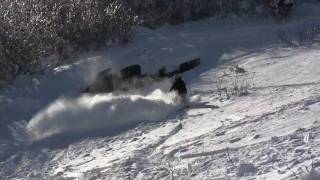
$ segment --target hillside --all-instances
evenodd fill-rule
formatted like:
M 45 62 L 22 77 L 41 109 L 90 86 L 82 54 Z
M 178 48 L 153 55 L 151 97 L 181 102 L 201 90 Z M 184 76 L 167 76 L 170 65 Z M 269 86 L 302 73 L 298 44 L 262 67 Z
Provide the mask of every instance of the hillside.
M 72 65 L 60 67 L 43 75 L 20 77 L 0 94 L 0 115 L 10 130 L 3 128 L 0 148 L 0 179 L 186 179 L 302 179 L 312 167 L 315 171 L 320 165 L 320 67 L 320 51 L 319 41 L 314 41 L 302 46 L 288 47 L 279 37 L 279 30 L 291 30 L 307 27 L 311 24 L 320 24 L 320 13 L 319 4 L 310 4 L 308 2 L 300 5 L 290 21 L 285 23 L 274 23 L 271 19 L 231 18 L 223 20 L 207 19 L 174 26 L 166 26 L 153 30 L 140 27 L 135 34 L 133 42 L 125 46 L 112 47 L 108 51 L 90 53 Z M 85 95 L 81 93 L 87 85 L 91 83 L 99 71 L 111 67 L 116 70 L 135 63 L 140 64 L 145 72 L 155 72 L 162 66 L 172 67 L 187 60 L 201 57 L 201 66 L 183 75 L 188 85 L 189 93 L 189 107 L 184 107 L 175 93 L 167 93 L 170 82 L 156 83 L 142 91 L 129 92 L 125 94 L 116 93 L 96 95 Z M 246 73 L 236 73 L 236 67 L 241 67 Z M 240 87 L 244 88 L 249 93 L 241 94 Z M 12 131 L 13 137 L 9 135 Z

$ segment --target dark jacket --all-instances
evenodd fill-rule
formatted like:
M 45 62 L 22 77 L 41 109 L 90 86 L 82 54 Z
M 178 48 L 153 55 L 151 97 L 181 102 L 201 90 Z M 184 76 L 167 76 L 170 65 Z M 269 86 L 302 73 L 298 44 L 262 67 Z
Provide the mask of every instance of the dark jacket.
M 187 94 L 186 84 L 185 83 L 182 79 L 183 78 L 180 77 L 176 78 L 171 88 L 170 87 L 170 91 L 174 91 L 178 92 L 179 95 L 183 95 Z

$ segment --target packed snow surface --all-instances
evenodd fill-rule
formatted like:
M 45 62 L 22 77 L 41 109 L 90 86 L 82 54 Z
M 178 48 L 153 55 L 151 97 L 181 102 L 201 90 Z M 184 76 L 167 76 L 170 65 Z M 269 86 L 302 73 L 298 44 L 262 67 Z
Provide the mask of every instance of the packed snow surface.
M 124 47 L 114 47 L 105 52 L 90 54 L 70 66 L 61 67 L 43 76 L 20 77 L 14 84 L 1 92 L 0 101 L 1 138 L 0 143 L 0 179 L 157 179 L 206 179 L 210 180 L 231 179 L 263 179 L 272 180 L 303 179 L 307 174 L 315 176 L 319 173 L 320 161 L 320 50 L 319 40 L 302 46 L 289 46 L 279 40 L 279 30 L 288 29 L 293 31 L 309 24 L 320 24 L 320 13 L 319 2 L 311 1 L 301 1 L 289 22 L 277 23 L 267 19 L 242 18 L 219 20 L 210 19 L 173 26 L 165 26 L 155 31 L 140 27 L 135 34 L 133 42 Z M 130 64 L 139 63 L 144 72 L 155 72 L 162 66 L 172 66 L 197 57 L 201 57 L 201 64 L 198 68 L 183 75 L 189 90 L 189 106 L 182 105 L 176 94 L 167 92 L 171 82 L 160 84 L 154 84 L 145 90 L 123 94 L 119 93 L 95 95 L 84 95 L 80 93 L 91 82 L 100 70 L 111 67 L 118 70 Z M 239 94 L 240 86 L 247 88 L 247 93 Z M 244 69 L 244 73 L 239 73 L 235 70 L 237 66 Z M 99 131 L 106 131 L 98 135 L 91 135 Z M 110 134 L 115 129 L 120 130 Z

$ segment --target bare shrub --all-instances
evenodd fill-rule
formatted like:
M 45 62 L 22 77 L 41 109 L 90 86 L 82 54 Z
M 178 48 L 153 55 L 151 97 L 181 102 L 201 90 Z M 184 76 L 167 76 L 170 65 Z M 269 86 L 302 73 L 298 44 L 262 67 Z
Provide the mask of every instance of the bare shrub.
M 278 30 L 277 35 L 277 37 L 280 41 L 282 43 L 286 46 L 291 47 L 298 47 L 299 45 L 289 37 L 289 33 L 285 30 Z
M 266 16 L 276 14 L 274 10 L 273 2 L 279 0 L 195 0 L 150 0 L 146 1 L 142 0 L 125 0 L 133 10 L 139 17 L 144 25 L 149 27 L 154 28 L 158 27 L 166 23 L 173 24 L 178 24 L 187 21 L 200 19 L 210 17 L 222 18 L 230 16 Z
M 297 31 L 298 43 L 301 45 L 317 42 L 320 42 L 319 35 L 320 37 L 320 27 L 319 25 L 315 23 L 310 23 L 312 24 L 303 25 L 299 27 Z
M 228 69 L 231 71 L 227 72 L 226 71 L 221 75 L 216 75 L 215 79 L 217 79 L 215 83 L 217 91 L 219 95 L 220 98 L 225 97 L 227 100 L 231 98 L 231 95 L 240 96 L 245 96 L 249 94 L 250 92 L 249 93 L 250 88 L 253 88 L 253 74 L 238 66 L 233 66 Z
M 47 57 L 53 54 L 58 54 L 56 65 L 62 64 L 64 60 L 69 58 L 70 50 L 76 52 L 97 49 L 104 47 L 110 42 L 120 44 L 124 44 L 128 42 L 133 32 L 133 28 L 137 21 L 130 8 L 121 0 L 18 0 L 14 1 L 8 0 L 3 0 L 0 4 L 0 48 L 1 52 L 0 57 L 0 81 L 12 81 L 17 75 L 26 74 L 42 71 L 44 63 Z
M 318 42 L 320 42 L 320 27 L 318 24 L 314 23 L 308 23 L 300 25 L 296 28 L 292 28 L 280 29 L 278 30 L 277 35 L 278 39 L 286 46 L 291 47 L 296 47 L 309 45 Z
M 233 92 L 234 95 L 243 96 L 248 95 L 249 93 L 249 89 L 251 86 L 251 84 L 248 75 L 241 75 L 238 73 L 236 73 L 233 77 L 233 82 L 232 86 Z
M 215 83 L 216 87 L 219 97 L 223 98 L 225 95 L 225 97 L 227 100 L 231 98 L 230 97 L 228 85 L 228 78 L 229 74 L 228 74 L 224 73 L 226 74 L 220 75 L 222 76 L 216 75 L 215 79 L 216 79 Z

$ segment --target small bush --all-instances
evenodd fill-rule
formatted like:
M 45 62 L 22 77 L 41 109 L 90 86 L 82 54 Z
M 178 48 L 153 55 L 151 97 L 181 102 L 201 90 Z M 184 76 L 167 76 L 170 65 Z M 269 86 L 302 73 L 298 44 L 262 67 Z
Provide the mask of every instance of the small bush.
M 245 96 L 249 94 L 249 90 L 254 86 L 253 80 L 254 76 L 255 75 L 251 73 L 240 67 L 236 65 L 236 66 L 231 67 L 229 68 L 229 72 L 225 71 L 223 72 L 225 73 L 218 75 L 217 73 L 216 77 L 216 81 L 215 83 L 218 94 L 221 99 L 227 99 L 227 100 L 231 98 L 231 95 L 238 96 Z
M 320 42 L 320 27 L 318 24 L 314 23 L 305 23 L 295 28 L 290 28 L 282 29 L 278 30 L 277 34 L 278 38 L 285 46 L 292 47 L 306 46 L 315 43 Z

